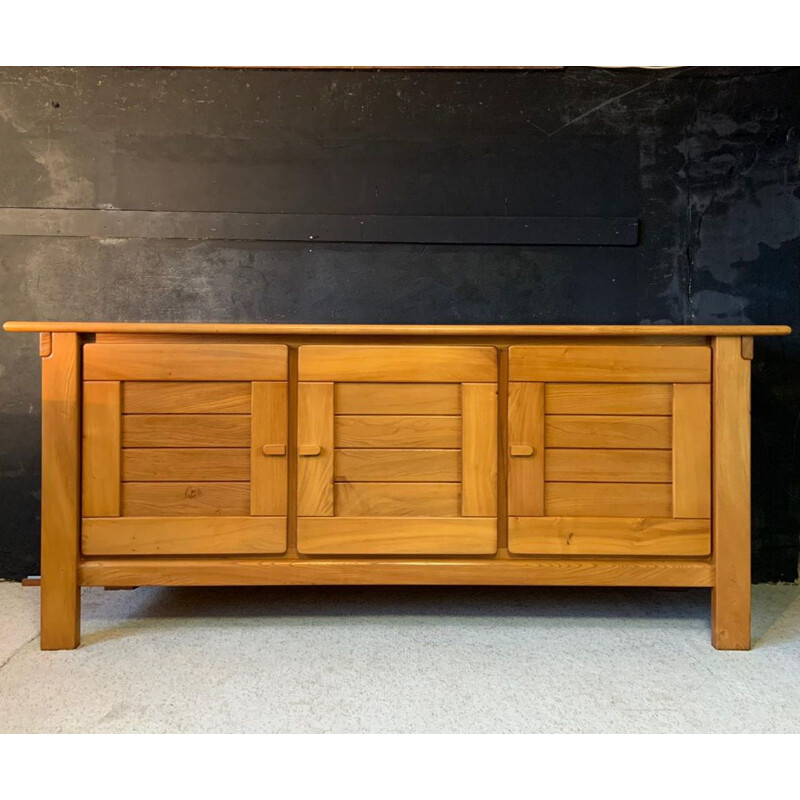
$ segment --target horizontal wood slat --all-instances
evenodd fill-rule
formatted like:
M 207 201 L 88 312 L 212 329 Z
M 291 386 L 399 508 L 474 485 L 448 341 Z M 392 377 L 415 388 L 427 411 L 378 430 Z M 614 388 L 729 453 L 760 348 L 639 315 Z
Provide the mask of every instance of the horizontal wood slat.
M 618 383 L 614 384 L 580 383 L 547 383 L 545 387 L 545 412 L 549 414 L 668 415 L 672 414 L 672 384 L 630 384 Z
M 167 413 L 185 414 L 200 413 L 210 414 L 215 413 L 250 413 L 251 405 L 251 391 L 249 382 L 148 382 L 127 381 L 123 382 L 122 409 L 124 413 L 150 414 Z
M 134 448 L 122 450 L 122 480 L 144 482 L 179 481 L 248 481 L 250 477 L 250 451 L 242 448 Z
M 150 448 L 181 447 L 250 447 L 250 417 L 246 415 L 169 415 L 124 415 L 122 419 L 122 445 L 126 448 L 146 447 Z
M 708 561 L 660 558 L 615 560 L 604 558 L 502 558 L 490 559 L 382 558 L 280 559 L 250 558 L 140 558 L 88 559 L 79 564 L 79 583 L 86 586 L 109 586 L 154 585 L 177 586 L 278 585 L 519 585 L 710 587 L 714 580 L 714 566 Z
M 310 345 L 299 347 L 299 379 L 303 381 L 356 381 L 384 383 L 398 381 L 434 382 L 497 381 L 497 350 L 493 347 L 470 346 L 386 345 Z
M 334 420 L 334 440 L 339 448 L 459 448 L 461 444 L 461 416 L 421 416 L 367 415 L 349 416 L 337 415 Z
M 661 556 L 707 556 L 710 552 L 710 521 L 706 520 L 613 517 L 609 518 L 553 517 L 511 517 L 509 521 L 509 549 L 512 553 L 524 555 L 607 555 L 636 556 L 640 555 Z
M 674 347 L 653 345 L 649 347 L 588 345 L 584 346 L 511 346 L 509 353 L 509 365 L 510 379 L 515 381 L 588 382 L 596 381 L 633 383 L 642 382 L 710 382 L 711 352 L 710 347 Z
M 545 480 L 565 482 L 660 482 L 670 483 L 672 477 L 672 453 L 668 450 L 604 449 L 547 449 L 544 456 Z
M 326 517 L 322 518 L 298 518 L 298 551 L 306 555 L 326 554 L 377 554 L 392 555 L 415 554 L 458 554 L 487 555 L 495 553 L 497 548 L 496 520 L 492 518 L 401 518 Z
M 545 516 L 553 516 L 672 517 L 672 488 L 670 484 L 654 483 L 606 483 L 554 482 L 545 484 Z
M 122 483 L 122 514 L 127 517 L 150 516 L 187 516 L 191 515 L 212 516 L 247 516 L 250 512 L 250 484 L 246 482 L 162 482 L 158 483 Z
M 461 393 L 459 384 L 360 383 L 335 383 L 335 413 L 340 414 L 355 414 L 440 415 L 461 414 Z
M 461 477 L 461 450 L 428 450 L 336 449 L 334 456 L 334 480 L 342 481 L 418 482 L 422 481 L 445 482 L 459 481 Z
M 670 417 L 646 416 L 638 417 L 630 416 L 574 415 L 546 415 L 545 420 L 545 445 L 549 448 L 603 448 L 666 449 L 670 448 L 672 439 L 672 422 Z
M 408 482 L 404 483 L 370 482 L 364 483 L 338 482 L 334 484 L 335 504 L 335 512 L 337 516 L 404 516 L 415 517 L 427 516 L 460 517 L 460 485 L 456 483 Z
M 288 348 L 284 345 L 214 343 L 213 347 L 189 344 L 86 344 L 83 350 L 84 380 L 200 381 L 287 380 Z
M 169 519 L 157 517 L 102 519 L 86 518 L 82 520 L 82 550 L 85 555 L 140 555 L 217 554 L 278 554 L 286 550 L 286 517 L 213 516 Z

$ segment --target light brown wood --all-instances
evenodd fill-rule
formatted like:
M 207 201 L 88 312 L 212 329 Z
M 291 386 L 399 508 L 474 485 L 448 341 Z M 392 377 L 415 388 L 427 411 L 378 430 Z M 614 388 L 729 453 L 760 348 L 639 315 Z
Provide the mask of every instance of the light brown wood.
M 251 451 L 250 515 L 278 516 L 287 514 L 288 484 L 288 460 L 286 456 L 286 447 L 288 440 L 288 391 L 286 382 L 252 382 Z
M 251 391 L 250 382 L 157 382 L 124 381 L 123 386 L 122 407 L 123 413 L 151 414 L 169 413 L 184 414 L 200 413 L 204 414 L 219 413 L 230 414 L 235 413 L 250 414 Z
M 750 530 L 750 360 L 742 358 L 740 339 L 736 337 L 722 337 L 714 341 L 713 445 L 713 548 L 715 567 L 715 581 L 712 593 L 712 644 L 719 649 L 746 650 L 750 648 L 751 559 Z
M 244 516 L 250 514 L 250 484 L 246 482 L 205 482 L 122 483 L 122 515 L 128 517 L 155 516 Z
M 422 481 L 445 482 L 461 481 L 461 455 L 460 450 L 336 449 L 334 460 L 334 476 L 336 481 L 418 482 Z
M 549 414 L 654 415 L 670 415 L 672 411 L 672 384 L 634 384 L 616 383 L 609 384 L 587 383 L 547 383 L 545 387 L 545 411 Z
M 334 415 L 334 395 L 332 383 L 302 383 L 298 384 L 298 449 L 300 456 L 297 466 L 297 492 L 298 514 L 302 516 L 331 516 L 334 512 L 334 435 L 333 431 Z
M 654 345 L 646 347 L 626 346 L 568 346 L 543 345 L 539 346 L 516 346 L 510 348 L 510 380 L 515 381 L 591 382 L 622 382 L 626 383 L 649 382 L 706 382 L 710 380 L 711 350 L 707 347 L 666 347 Z
M 337 482 L 334 486 L 336 516 L 352 517 L 370 516 L 385 517 L 397 517 L 401 516 L 420 517 L 432 516 L 459 517 L 461 512 L 461 492 L 459 483 L 442 483 L 422 482 L 390 483 L 368 482 L 363 483 Z
M 94 382 L 88 381 L 83 383 L 82 424 L 82 514 L 94 516 L 118 516 L 120 512 L 120 447 L 121 433 L 120 382 Z
M 167 414 L 161 415 L 122 415 L 122 445 L 126 448 L 144 447 L 151 448 L 162 447 L 194 447 L 203 448 L 226 447 L 250 447 L 250 437 L 251 421 L 248 415 L 225 415 L 221 414 L 207 415 L 196 414 L 190 415 Z
M 693 587 L 712 586 L 713 566 L 707 561 L 672 560 L 666 558 L 613 560 L 609 559 L 551 558 L 539 560 L 526 558 L 466 559 L 323 559 L 206 558 L 198 559 L 156 558 L 89 560 L 80 565 L 81 584 L 89 586 L 121 585 L 212 586 L 237 585 L 462 585 L 524 585 Z
M 417 336 L 451 336 L 468 335 L 494 337 L 510 335 L 533 336 L 644 336 L 692 337 L 697 336 L 777 336 L 791 334 L 791 327 L 782 325 L 493 325 L 416 325 L 394 324 L 387 325 L 236 323 L 81 322 L 23 321 L 7 321 L 3 326 L 4 330 L 17 332 L 38 331 L 93 333 L 162 333 L 213 334 L 332 335 L 363 336 L 372 335 Z
M 42 359 L 42 427 L 41 608 L 41 649 L 46 650 L 73 649 L 78 646 L 80 637 L 80 596 L 78 587 L 80 495 L 80 347 L 77 335 L 69 333 L 53 334 L 51 354 Z
M 377 383 L 336 383 L 335 388 L 335 410 L 337 414 L 458 415 L 461 411 L 461 393 L 459 384 Z
M 754 356 L 754 340 L 752 336 L 743 336 L 741 339 L 741 344 L 742 358 L 748 360 L 752 360 Z
M 674 390 L 673 431 L 673 513 L 676 518 L 709 518 L 711 509 L 711 388 L 709 384 L 676 384 Z
M 670 483 L 672 479 L 672 455 L 669 450 L 627 449 L 548 449 L 544 455 L 545 477 L 546 481 L 577 482 L 631 482 Z
M 104 518 L 84 519 L 82 525 L 82 551 L 86 555 L 178 555 L 280 553 L 286 550 L 286 517 L 244 516 L 212 517 L 199 516 L 190 518 L 145 517 L 108 519 Z
M 241 344 L 216 344 L 213 349 L 201 345 L 179 344 L 128 344 L 124 345 L 86 344 L 83 355 L 85 380 L 210 381 L 287 380 L 287 349 L 285 345 Z
M 334 438 L 337 448 L 459 448 L 461 444 L 461 418 L 457 416 L 408 416 L 386 415 L 336 415 L 334 422 Z
M 510 445 L 509 452 L 510 456 L 515 457 L 531 457 L 535 455 L 536 449 L 529 445 Z
M 496 520 L 492 518 L 433 518 L 382 517 L 379 521 L 368 517 L 309 518 L 298 519 L 298 551 L 306 555 L 325 554 L 380 554 L 389 555 L 422 554 L 487 555 L 496 552 Z
M 462 388 L 462 490 L 461 492 L 463 517 L 495 517 L 497 513 L 497 472 L 498 446 L 497 411 L 498 401 L 496 384 L 484 383 L 463 383 Z
M 53 335 L 50 331 L 39 333 L 39 354 L 41 358 L 48 357 L 52 354 L 52 344 L 53 340 L 52 337 Z
M 250 451 L 244 448 L 134 448 L 122 450 L 122 480 L 130 482 L 185 481 L 250 481 Z
M 544 418 L 545 388 L 543 383 L 509 382 L 508 387 L 508 437 L 511 448 L 518 447 L 531 448 L 530 457 L 512 457 L 508 462 L 508 513 L 512 515 L 541 516 L 544 512 Z
M 584 483 L 554 482 L 545 484 L 545 512 L 546 516 L 629 517 L 672 517 L 672 489 L 670 484 L 652 483 Z
M 304 381 L 356 381 L 384 383 L 389 382 L 434 382 L 497 381 L 497 351 L 492 347 L 373 345 L 311 345 L 299 347 L 299 380 Z
M 679 520 L 658 518 L 594 517 L 514 517 L 509 520 L 509 552 L 523 555 L 686 556 L 706 556 L 710 554 L 711 536 L 709 520 Z
M 546 415 L 545 420 L 545 445 L 549 448 L 589 448 L 670 449 L 672 442 L 672 421 L 670 417 L 651 416 L 559 415 Z

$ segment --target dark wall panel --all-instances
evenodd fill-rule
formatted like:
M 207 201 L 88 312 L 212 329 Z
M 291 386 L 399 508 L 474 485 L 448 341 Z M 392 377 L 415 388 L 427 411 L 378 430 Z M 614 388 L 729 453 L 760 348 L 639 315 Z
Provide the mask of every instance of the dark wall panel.
M 0 293 L 3 317 L 71 319 L 459 323 L 787 323 L 800 327 L 798 304 L 798 141 L 800 69 L 674 69 L 662 71 L 583 69 L 519 72 L 185 70 L 115 69 L 0 69 L 0 207 L 226 212 L 634 217 L 641 222 L 639 244 L 635 247 L 398 245 L 0 236 Z M 798 553 L 798 467 L 795 443 L 800 405 L 800 336 L 757 342 L 754 366 L 754 577 L 759 580 L 795 579 Z M 35 336 L 0 335 L 0 576 L 17 577 L 38 570 L 38 363 Z

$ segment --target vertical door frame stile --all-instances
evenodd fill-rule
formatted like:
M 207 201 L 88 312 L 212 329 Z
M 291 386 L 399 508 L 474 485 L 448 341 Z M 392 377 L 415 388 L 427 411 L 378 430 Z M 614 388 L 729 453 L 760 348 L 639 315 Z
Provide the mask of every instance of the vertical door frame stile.
M 508 394 L 509 390 L 508 345 L 499 345 L 497 349 L 498 363 L 497 388 L 497 426 L 498 430 L 497 443 L 497 556 L 508 557 L 508 545 L 509 512 L 508 483 L 508 455 L 509 450 L 508 423 Z
M 288 443 L 287 456 L 287 542 L 286 556 L 298 558 L 297 541 L 298 489 L 298 460 L 296 456 L 298 441 L 298 355 L 299 349 L 297 345 L 289 345 L 287 352 L 287 416 L 288 426 L 287 439 Z
M 78 577 L 80 554 L 81 473 L 81 343 L 79 333 L 52 333 L 50 347 L 42 349 L 42 410 L 41 617 L 41 650 L 75 649 L 80 642 L 80 587 Z
M 497 496 L 497 405 L 497 384 L 461 382 L 462 400 L 462 431 L 461 452 L 462 464 L 461 517 L 496 517 L 498 509 Z
M 334 414 L 334 382 L 300 381 L 298 385 L 298 441 L 297 448 L 298 468 L 297 491 L 297 515 L 303 517 L 334 517 Z M 318 452 L 304 452 L 306 448 L 320 447 Z
M 288 467 L 288 405 L 287 383 L 280 381 L 267 382 L 251 381 L 251 415 L 250 516 L 287 516 Z M 262 448 L 273 445 L 278 447 L 275 453 L 266 454 Z
M 751 445 L 750 390 L 751 349 L 740 336 L 716 336 L 713 340 L 712 484 L 713 488 L 712 515 L 712 549 L 714 569 L 714 582 L 711 595 L 711 615 L 712 643 L 717 649 L 750 650 L 751 575 L 750 462 Z
M 122 381 L 82 381 L 82 415 L 81 436 L 82 464 L 82 503 L 81 514 L 85 517 L 119 517 L 121 513 L 122 493 L 121 470 L 122 450 L 121 446 L 122 426 Z

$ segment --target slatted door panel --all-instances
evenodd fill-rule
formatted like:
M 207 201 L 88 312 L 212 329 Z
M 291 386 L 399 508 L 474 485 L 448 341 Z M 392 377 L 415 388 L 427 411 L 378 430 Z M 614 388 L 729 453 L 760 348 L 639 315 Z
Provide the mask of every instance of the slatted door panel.
M 299 353 L 298 428 L 298 550 L 309 555 L 350 554 L 490 554 L 496 552 L 497 474 L 497 350 L 489 347 L 391 346 L 301 346 Z
M 707 555 L 710 551 L 710 348 L 703 346 L 666 347 L 656 346 L 563 345 L 510 347 L 508 490 L 509 516 L 509 548 L 512 553 L 544 555 Z
M 287 347 L 271 345 L 200 346 L 194 345 L 88 345 L 84 349 L 83 418 L 83 552 L 90 555 L 215 554 L 278 553 L 286 549 L 288 407 L 287 384 Z

